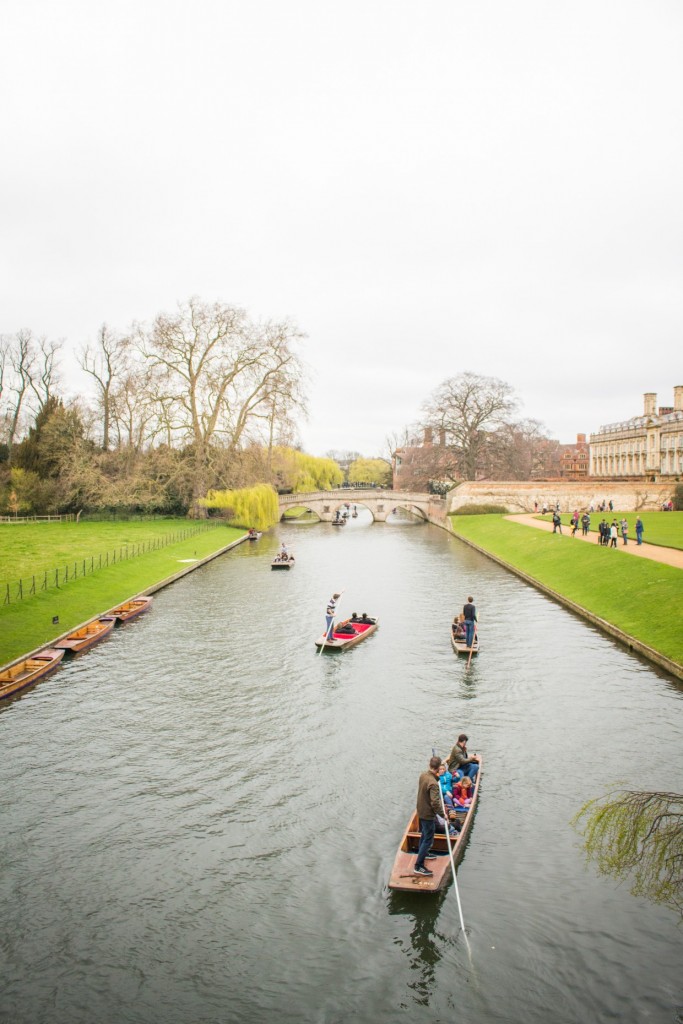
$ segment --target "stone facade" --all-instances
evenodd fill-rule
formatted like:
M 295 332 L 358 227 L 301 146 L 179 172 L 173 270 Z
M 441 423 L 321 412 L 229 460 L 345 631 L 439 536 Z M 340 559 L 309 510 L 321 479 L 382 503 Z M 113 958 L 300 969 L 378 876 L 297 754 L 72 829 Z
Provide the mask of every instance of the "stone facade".
M 464 505 L 496 505 L 504 507 L 511 513 L 533 512 L 537 502 L 539 512 L 545 503 L 550 509 L 559 501 L 561 512 L 589 509 L 592 504 L 595 509 L 603 502 L 613 501 L 615 509 L 621 511 L 635 511 L 660 510 L 663 502 L 672 498 L 672 486 L 670 482 L 662 481 L 658 483 L 613 481 L 602 482 L 589 479 L 578 481 L 559 480 L 547 482 L 488 481 L 464 482 L 452 490 L 447 497 L 449 512 L 456 512 Z
M 590 435 L 590 475 L 594 477 L 622 478 L 627 477 L 642 477 L 652 481 L 677 478 L 683 476 L 683 386 L 675 386 L 673 407 L 657 407 L 657 394 L 649 393 L 644 394 L 644 414 L 629 420 L 602 426 L 598 432 Z

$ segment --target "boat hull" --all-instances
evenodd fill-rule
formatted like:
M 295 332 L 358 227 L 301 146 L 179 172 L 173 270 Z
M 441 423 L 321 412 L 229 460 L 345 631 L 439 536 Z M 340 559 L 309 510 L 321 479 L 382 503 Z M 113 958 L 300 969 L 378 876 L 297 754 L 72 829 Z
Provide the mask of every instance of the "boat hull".
M 53 648 L 46 648 L 35 655 L 22 661 L 0 673 L 0 699 L 7 697 L 37 682 L 53 672 L 59 665 L 64 655 L 64 651 Z
M 460 640 L 455 637 L 451 629 L 451 643 L 455 653 L 469 656 L 470 652 L 470 648 L 468 648 L 464 639 Z M 472 653 L 473 656 L 479 653 L 479 640 L 478 635 L 475 635 L 473 644 Z
M 271 570 L 290 570 L 294 565 L 294 560 L 284 561 L 278 560 L 274 560 L 271 564 Z
M 388 884 L 390 889 L 403 892 L 434 893 L 440 891 L 448 885 L 452 878 L 452 867 L 448 849 L 448 839 L 444 833 L 435 833 L 432 849 L 437 859 L 428 861 L 426 866 L 433 872 L 432 876 L 415 875 L 414 868 L 420 838 L 419 819 L 415 811 L 410 819 L 398 849 Z M 480 768 L 476 778 L 471 806 L 466 810 L 456 812 L 462 826 L 459 834 L 450 840 L 456 868 L 463 856 L 477 804 L 482 773 L 481 759 Z
M 368 624 L 362 623 L 351 623 L 350 618 L 338 624 L 341 626 L 348 624 L 352 625 L 356 631 L 355 635 L 345 634 L 340 634 L 335 630 L 332 641 L 328 639 L 324 633 L 314 644 L 319 649 L 342 650 L 355 645 L 359 643 L 377 630 L 378 624 L 376 620 L 372 623 Z
M 150 609 L 152 601 L 152 597 L 141 597 L 123 603 L 108 612 L 107 616 L 113 616 L 121 623 L 128 622 L 138 617 L 146 612 Z
M 54 647 L 75 655 L 88 650 L 111 633 L 118 620 L 112 615 L 102 616 L 102 617 L 75 631 L 53 645 Z

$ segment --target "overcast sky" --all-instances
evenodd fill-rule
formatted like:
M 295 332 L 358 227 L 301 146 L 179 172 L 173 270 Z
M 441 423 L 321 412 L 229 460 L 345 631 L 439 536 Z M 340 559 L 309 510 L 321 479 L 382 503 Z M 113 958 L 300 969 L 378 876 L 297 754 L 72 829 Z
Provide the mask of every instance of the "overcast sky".
M 254 318 L 293 318 L 307 337 L 301 353 L 311 369 L 310 416 L 301 427 L 301 442 L 314 455 L 335 447 L 379 454 L 387 435 L 414 421 L 432 388 L 464 370 L 501 377 L 516 389 L 524 416 L 540 419 L 560 441 L 642 412 L 642 392 L 657 391 L 660 404 L 671 404 L 673 385 L 683 384 L 683 5 L 680 0 L 536 0 L 434 0 L 428 3 L 363 0 L 119 0 L 106 4 L 92 0 L 0 0 L 0 333 L 28 327 L 77 349 L 104 323 L 122 330 L 194 295 L 245 307 Z M 71 372 L 66 389 L 76 393 L 83 385 Z

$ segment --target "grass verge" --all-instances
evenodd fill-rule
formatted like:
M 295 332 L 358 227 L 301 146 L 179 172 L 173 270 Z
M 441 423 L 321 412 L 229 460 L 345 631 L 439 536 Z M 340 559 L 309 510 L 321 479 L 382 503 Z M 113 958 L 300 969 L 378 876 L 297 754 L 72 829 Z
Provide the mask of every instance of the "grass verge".
M 495 516 L 450 516 L 455 533 L 476 544 L 555 591 L 679 664 L 683 664 L 683 633 L 679 627 L 683 617 L 683 573 L 679 569 L 653 561 L 630 557 L 627 553 L 584 544 L 577 545 L 568 537 L 553 535 Z
M 183 568 L 185 559 L 202 559 L 226 546 L 244 534 L 244 529 L 219 526 L 165 547 L 113 565 L 72 581 L 63 587 L 40 592 L 26 600 L 3 606 L 0 610 L 0 665 L 51 641 L 67 630 L 167 578 Z M 60 555 L 72 561 L 86 555 L 82 547 L 83 536 L 74 531 L 73 544 L 70 548 L 59 531 L 62 526 L 118 528 L 117 540 L 108 546 L 114 547 L 139 540 L 141 533 L 131 533 L 131 527 L 156 527 L 158 537 L 171 534 L 179 524 L 166 521 L 155 521 L 151 523 L 40 524 L 28 528 L 38 530 L 38 540 L 32 553 L 27 535 L 21 538 L 23 549 L 22 561 L 16 560 L 13 564 L 22 566 L 22 573 L 29 574 L 32 565 L 36 572 L 51 563 L 44 561 L 46 551 L 51 551 L 49 532 L 54 532 Z M 109 529 L 86 531 L 88 540 L 96 545 L 102 543 L 104 548 L 88 548 L 88 553 L 106 549 L 113 536 Z M 11 538 L 0 531 L 0 556 Z M 59 624 L 53 625 L 52 618 L 59 615 Z M 179 520 L 183 527 L 188 527 L 188 520 Z M 147 533 L 147 540 L 154 535 Z

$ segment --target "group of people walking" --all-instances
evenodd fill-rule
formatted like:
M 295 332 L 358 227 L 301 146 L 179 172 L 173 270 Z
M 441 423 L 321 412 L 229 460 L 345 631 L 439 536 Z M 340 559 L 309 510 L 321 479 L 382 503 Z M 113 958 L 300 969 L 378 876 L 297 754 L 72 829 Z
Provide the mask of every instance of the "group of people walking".
M 620 521 L 614 518 L 610 524 L 604 517 L 598 525 L 597 540 L 599 545 L 609 547 L 618 547 L 618 538 L 621 536 L 623 545 L 627 546 L 629 537 L 629 525 L 626 518 L 622 517 Z M 580 526 L 582 536 L 587 536 L 590 531 L 591 517 L 589 512 L 585 512 L 579 517 L 579 511 L 575 509 L 570 520 L 571 536 L 575 536 Z M 637 516 L 635 524 L 636 545 L 641 545 L 643 541 L 644 525 L 640 516 Z M 555 511 L 552 518 L 553 526 L 553 533 L 562 534 L 562 524 L 559 512 Z
M 445 832 L 447 818 L 449 835 L 455 836 L 462 826 L 456 814 L 458 810 L 467 810 L 471 804 L 474 785 L 479 768 L 479 758 L 475 755 L 469 755 L 467 748 L 468 736 L 462 732 L 448 757 L 444 761 L 437 755 L 432 756 L 427 769 L 419 776 L 416 806 L 421 836 L 413 872 L 418 875 L 432 876 L 433 872 L 424 863 L 437 857 L 431 851 L 437 825 Z

